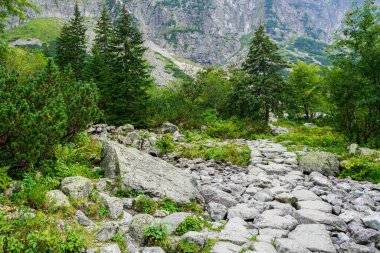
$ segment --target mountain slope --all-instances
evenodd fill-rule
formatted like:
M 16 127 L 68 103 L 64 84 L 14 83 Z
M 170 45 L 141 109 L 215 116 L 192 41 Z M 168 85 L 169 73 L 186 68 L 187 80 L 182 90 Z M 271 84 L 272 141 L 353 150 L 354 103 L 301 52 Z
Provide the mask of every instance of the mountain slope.
M 293 37 L 305 36 L 326 42 L 330 41 L 333 32 L 338 27 L 345 12 L 350 6 L 351 0 L 222 0 L 124 0 L 138 22 L 147 39 L 172 52 L 201 64 L 224 64 L 231 61 L 242 48 L 244 39 L 251 34 L 260 22 L 265 24 L 267 31 L 280 41 L 286 41 Z M 39 16 L 65 18 L 71 15 L 73 7 L 73 1 L 48 0 L 32 0 L 42 8 Z M 102 0 L 80 0 L 85 16 L 96 17 L 102 4 Z M 107 5 L 115 16 L 123 1 L 119 0 L 107 0 Z

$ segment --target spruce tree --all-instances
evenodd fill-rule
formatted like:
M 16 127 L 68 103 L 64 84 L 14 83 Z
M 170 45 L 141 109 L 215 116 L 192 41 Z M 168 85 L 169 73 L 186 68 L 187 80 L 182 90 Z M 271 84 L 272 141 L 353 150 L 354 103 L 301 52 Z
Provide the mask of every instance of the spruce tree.
M 85 65 L 86 49 L 86 29 L 84 23 L 84 19 L 79 10 L 78 3 L 76 2 L 74 10 L 74 16 L 69 22 L 69 23 L 64 25 L 61 31 L 60 37 L 57 40 L 57 44 L 56 48 L 57 52 L 57 63 L 62 70 L 68 65 L 70 65 L 74 72 L 77 80 L 81 79 L 83 70 Z
M 285 67 L 285 63 L 282 58 L 279 52 L 279 47 L 265 33 L 264 25 L 260 25 L 258 29 L 255 33 L 249 51 L 247 58 L 242 67 L 245 72 L 249 75 L 251 80 L 248 84 L 249 87 L 244 87 L 249 94 L 259 100 L 261 104 L 260 108 L 257 109 L 264 112 L 264 116 L 267 126 L 269 122 L 269 115 L 270 111 L 275 111 L 279 106 L 284 90 L 284 82 L 280 72 Z
M 150 75 L 150 70 L 148 65 L 144 58 L 144 54 L 146 49 L 143 45 L 143 36 L 135 25 L 132 17 L 124 6 L 121 12 L 120 16 L 116 23 L 115 31 L 115 35 L 112 41 L 112 74 L 113 72 L 112 84 L 108 87 L 109 101 L 107 101 L 106 110 L 110 122 L 116 124 L 121 124 L 129 122 L 139 125 L 146 119 L 142 116 L 146 113 L 146 106 L 148 98 L 147 90 L 152 82 Z
M 105 109 L 106 102 L 110 100 L 108 93 L 109 89 L 108 88 L 112 82 L 112 50 L 111 43 L 114 36 L 114 32 L 112 20 L 105 5 L 103 7 L 102 13 L 97 23 L 95 31 L 96 35 L 95 34 L 94 44 L 92 50 L 92 54 L 86 69 L 86 74 L 87 80 L 91 80 L 96 83 L 99 89 L 101 96 L 100 105 L 99 103 L 100 108 Z

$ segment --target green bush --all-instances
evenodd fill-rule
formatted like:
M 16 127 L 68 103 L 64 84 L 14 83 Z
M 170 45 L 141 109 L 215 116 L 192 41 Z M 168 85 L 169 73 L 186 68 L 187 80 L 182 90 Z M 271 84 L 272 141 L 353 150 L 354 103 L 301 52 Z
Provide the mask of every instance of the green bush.
M 167 198 L 163 198 L 159 203 L 160 209 L 168 212 L 171 213 L 177 212 L 179 208 L 178 209 L 177 203 L 172 200 L 173 199 Z
M 158 139 L 155 145 L 161 152 L 162 154 L 166 154 L 171 153 L 175 151 L 176 145 L 174 141 L 173 140 L 173 135 L 171 134 L 165 134 L 158 138 Z
M 340 175 L 343 178 L 350 177 L 355 180 L 364 181 L 370 181 L 374 183 L 380 183 L 380 163 L 378 162 L 373 161 L 370 157 L 360 156 L 362 157 L 357 157 L 351 158 L 346 161 L 342 164 L 344 169 Z
M 205 160 L 209 160 L 213 159 L 217 161 L 232 162 L 233 164 L 245 166 L 249 164 L 251 152 L 247 144 L 241 147 L 234 143 L 225 144 L 209 147 L 202 143 L 198 143 L 196 144 L 184 145 L 181 149 L 179 153 L 180 156 L 185 157 L 190 159 L 201 158 Z
M 190 231 L 196 231 L 198 232 L 202 230 L 202 220 L 196 217 L 191 216 L 187 216 L 184 221 L 180 224 L 176 230 L 176 234 L 180 236 Z
M 138 212 L 142 212 L 148 214 L 154 214 L 155 212 L 158 208 L 158 203 L 153 200 L 152 198 L 148 197 L 141 197 L 139 198 L 134 200 L 133 203 L 133 209 L 137 211 Z
M 70 225 L 70 228 L 66 226 L 63 230 L 59 229 L 56 223 L 56 217 L 48 217 L 41 212 L 37 212 L 34 218 L 27 215 L 24 217 L 18 217 L 14 219 L 10 219 L 6 212 L 0 210 L 0 252 L 27 252 L 34 253 L 47 252 L 68 253 L 81 252 L 82 249 L 86 247 L 85 231 Z
M 67 141 L 77 133 L 86 128 L 88 124 L 97 119 L 99 112 L 96 105 L 98 100 L 97 89 L 93 84 L 78 82 L 74 80 L 70 71 L 64 73 L 60 73 L 51 61 L 45 68 L 38 74 L 31 78 L 26 82 L 21 82 L 17 81 L 17 75 L 5 73 L 1 68 L 0 71 L 0 166 L 24 167 L 28 167 L 35 164 L 42 159 L 51 156 L 52 147 L 60 143 Z
M 177 253 L 198 253 L 200 252 L 200 248 L 197 244 L 189 242 L 190 241 L 186 239 L 182 239 L 179 243 L 177 247 Z
M 7 187 L 11 184 L 12 180 L 8 175 L 8 173 L 9 167 L 0 167 L 0 192 L 4 191 Z
M 145 244 L 149 246 L 158 246 L 163 248 L 167 248 L 169 244 L 169 233 L 166 224 L 158 223 L 146 227 L 144 233 Z
M 13 202 L 19 205 L 25 205 L 35 209 L 47 209 L 46 192 L 54 188 L 59 185 L 60 181 L 56 179 L 49 177 L 44 177 L 38 173 L 34 174 L 30 173 L 26 173 L 23 180 L 20 184 L 16 191 L 11 198 L 12 202 Z
M 74 137 L 70 143 L 63 144 L 58 144 L 53 148 L 54 154 L 53 159 L 42 161 L 40 166 L 44 175 L 61 179 L 66 177 L 75 176 L 83 176 L 89 178 L 98 178 L 102 175 L 102 171 L 95 172 L 97 171 L 92 170 L 93 164 L 92 160 L 100 159 L 102 146 L 100 142 L 92 138 L 86 133 L 80 133 Z

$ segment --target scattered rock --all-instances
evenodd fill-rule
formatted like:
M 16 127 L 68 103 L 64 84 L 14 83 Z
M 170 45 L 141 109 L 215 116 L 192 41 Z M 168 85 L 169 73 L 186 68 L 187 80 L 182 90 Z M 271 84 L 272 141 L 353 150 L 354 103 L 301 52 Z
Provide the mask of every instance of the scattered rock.
M 75 199 L 87 198 L 90 194 L 94 188 L 91 181 L 88 179 L 81 176 L 77 176 L 73 177 L 68 177 L 63 179 L 61 183 L 61 187 L 63 192 L 71 197 Z
M 118 245 L 119 244 L 113 243 L 115 244 L 108 244 L 106 245 L 101 247 L 100 249 L 100 253 L 121 253 L 121 251 Z
M 52 190 L 47 192 L 46 196 L 48 203 L 49 206 L 58 207 L 65 207 L 70 206 L 70 203 L 66 195 L 65 195 L 59 190 Z
M 161 223 L 166 225 L 167 228 L 169 233 L 170 234 L 174 233 L 179 226 L 187 217 L 191 216 L 191 214 L 190 213 L 176 212 L 178 213 L 174 213 L 166 217 L 161 220 Z
M 209 214 L 212 219 L 212 220 L 217 221 L 223 220 L 226 217 L 227 213 L 227 207 L 221 204 L 212 202 L 210 204 L 209 202 L 207 209 Z
M 299 163 L 300 163 L 300 167 L 302 171 L 308 173 L 315 172 L 319 172 L 327 176 L 335 176 L 339 174 L 339 162 L 334 154 L 326 152 L 309 152 L 300 156 Z
M 103 227 L 95 234 L 95 238 L 102 242 L 110 240 L 117 232 L 118 224 L 115 222 L 108 222 L 103 225 Z
M 131 223 L 129 233 L 130 231 L 130 236 L 134 239 L 136 243 L 140 244 L 143 242 L 144 238 L 144 234 L 146 227 L 147 226 L 151 225 L 154 221 L 154 217 L 148 214 L 139 214 L 135 216 L 134 216 Z
M 229 194 L 223 191 L 213 187 L 209 186 L 204 186 L 202 189 L 202 193 L 206 203 L 218 203 L 223 205 L 228 208 L 234 206 L 239 203 Z
M 378 213 L 362 218 L 363 223 L 368 227 L 380 231 L 380 213 Z

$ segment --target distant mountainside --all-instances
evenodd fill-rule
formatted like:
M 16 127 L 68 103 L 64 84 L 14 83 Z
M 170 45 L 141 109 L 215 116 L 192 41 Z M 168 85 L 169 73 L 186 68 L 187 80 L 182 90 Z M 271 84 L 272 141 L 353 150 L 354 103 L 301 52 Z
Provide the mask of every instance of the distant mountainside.
M 328 60 L 323 53 L 326 43 L 330 42 L 334 31 L 340 26 L 344 13 L 352 6 L 351 0 L 79 0 L 82 12 L 86 16 L 89 29 L 88 38 L 94 37 L 92 30 L 104 2 L 108 6 L 113 17 L 117 17 L 118 12 L 125 3 L 145 36 L 149 50 L 147 56 L 153 67 L 161 84 L 175 79 L 173 75 L 180 76 L 184 74 L 192 74 L 198 70 L 200 65 L 227 65 L 240 62 L 244 57 L 254 31 L 260 23 L 264 24 L 268 33 L 279 42 L 284 52 L 285 57 L 291 62 L 299 60 L 321 64 L 328 64 Z M 72 16 L 74 4 L 74 0 L 31 0 L 40 7 L 40 13 L 29 12 L 29 16 L 33 21 L 9 30 L 3 36 L 15 44 L 27 45 L 37 43 L 35 39 L 39 39 L 44 43 L 52 42 L 58 36 L 58 31 L 64 20 Z M 19 22 L 14 22 L 15 27 Z

